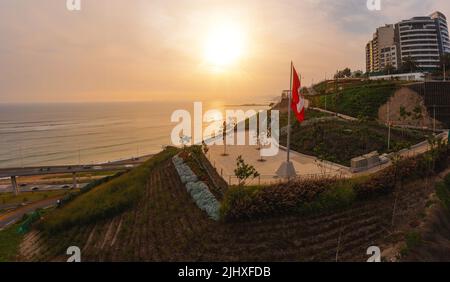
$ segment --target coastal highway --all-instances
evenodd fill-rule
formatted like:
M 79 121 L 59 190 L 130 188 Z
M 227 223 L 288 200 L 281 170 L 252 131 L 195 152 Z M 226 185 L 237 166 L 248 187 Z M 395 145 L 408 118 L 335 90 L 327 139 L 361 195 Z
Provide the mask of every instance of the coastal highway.
M 58 200 L 62 197 L 54 197 L 52 198 L 44 199 L 44 200 L 32 203 L 28 205 L 19 208 L 4 214 L 0 214 L 0 230 L 20 220 L 26 214 L 35 211 L 36 209 L 49 207 L 54 206 L 57 204 L 57 200 Z
M 10 168 L 0 169 L 0 178 L 27 176 L 57 174 L 78 173 L 87 172 L 118 171 L 129 170 L 133 168 L 143 162 L 131 161 L 129 163 L 125 162 L 121 162 L 120 164 L 111 163 L 113 164 L 86 165 L 76 165 L 54 166 L 33 167 L 15 168 Z
M 21 193 L 26 192 L 34 192 L 38 191 L 40 192 L 47 191 L 62 190 L 67 189 L 71 189 L 74 187 L 70 184 L 49 184 L 31 183 L 33 184 L 20 185 L 20 191 Z M 0 194 L 3 193 L 10 193 L 12 188 L 10 183 L 9 185 L 5 184 L 6 185 L 0 185 Z M 77 183 L 77 188 L 82 188 L 88 184 L 89 183 Z M 0 203 L 0 210 L 2 206 Z

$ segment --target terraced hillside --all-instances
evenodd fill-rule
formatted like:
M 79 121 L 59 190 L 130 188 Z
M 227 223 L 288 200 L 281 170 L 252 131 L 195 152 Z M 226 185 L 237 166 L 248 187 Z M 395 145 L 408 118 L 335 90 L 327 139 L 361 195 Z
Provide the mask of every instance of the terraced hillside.
M 111 218 L 63 231 L 50 236 L 36 230 L 26 235 L 21 247 L 19 260 L 32 261 L 66 261 L 65 250 L 70 246 L 79 246 L 82 251 L 82 260 L 87 261 L 336 261 L 363 261 L 367 260 L 366 249 L 370 246 L 375 245 L 382 246 L 400 241 L 407 230 L 413 226 L 426 206 L 429 194 L 433 191 L 432 180 L 415 182 L 405 186 L 398 191 L 397 195 L 386 196 L 373 201 L 359 202 L 347 210 L 305 217 L 299 216 L 286 216 L 255 221 L 227 223 L 213 221 L 197 208 L 183 186 L 171 161 L 167 159 L 150 172 L 144 193 L 136 205 L 124 212 Z M 394 227 L 392 227 L 392 217 L 394 213 Z

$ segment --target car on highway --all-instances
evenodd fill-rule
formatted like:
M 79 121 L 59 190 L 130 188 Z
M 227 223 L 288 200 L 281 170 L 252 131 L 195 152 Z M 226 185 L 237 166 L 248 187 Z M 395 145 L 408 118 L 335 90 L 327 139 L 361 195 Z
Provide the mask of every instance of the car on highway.
M 38 191 L 39 189 L 39 187 L 34 187 L 30 190 L 33 191 Z
M 60 187 L 63 189 L 67 189 L 72 187 L 69 185 L 64 185 Z

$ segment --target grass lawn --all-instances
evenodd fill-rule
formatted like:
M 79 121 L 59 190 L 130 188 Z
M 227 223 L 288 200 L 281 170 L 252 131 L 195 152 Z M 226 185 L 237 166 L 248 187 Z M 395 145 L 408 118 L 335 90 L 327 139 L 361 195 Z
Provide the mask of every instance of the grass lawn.
M 0 231 L 0 262 L 10 262 L 15 261 L 16 256 L 18 252 L 20 243 L 21 243 L 23 236 L 17 232 L 17 230 L 20 224 L 18 223 L 8 227 L 5 229 Z
M 33 202 L 46 199 L 52 197 L 63 195 L 67 194 L 69 192 L 65 190 L 55 190 L 57 191 L 23 192 L 16 196 L 12 193 L 1 193 L 0 196 L 0 204 L 18 204 L 26 202 Z
M 350 166 L 351 159 L 377 150 L 380 154 L 388 152 L 387 143 L 387 128 L 374 122 L 363 123 L 338 120 L 331 120 L 300 127 L 298 123 L 293 124 L 291 136 L 291 148 L 295 151 L 347 166 Z M 426 133 L 414 130 L 408 130 L 392 129 L 391 134 L 391 149 L 400 150 L 398 149 L 407 148 L 422 141 L 426 140 Z M 279 140 L 282 145 L 286 145 L 286 135 L 282 135 Z
M 348 115 L 357 118 L 362 117 L 366 117 L 370 119 L 376 119 L 378 116 L 378 111 L 379 107 L 386 103 L 389 98 L 393 95 L 398 88 L 401 82 L 391 81 L 381 81 L 377 82 L 374 81 L 370 82 L 360 82 L 343 86 L 339 86 L 337 91 L 333 90 L 326 95 L 310 96 L 308 98 L 312 103 L 313 106 Z

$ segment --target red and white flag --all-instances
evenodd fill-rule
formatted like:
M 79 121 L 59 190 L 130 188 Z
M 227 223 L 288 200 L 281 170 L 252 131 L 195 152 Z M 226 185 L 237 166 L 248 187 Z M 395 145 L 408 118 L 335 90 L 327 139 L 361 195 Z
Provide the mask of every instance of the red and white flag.
M 305 101 L 304 97 L 301 93 L 301 83 L 298 75 L 296 71 L 294 66 L 292 66 L 292 72 L 293 76 L 292 81 L 292 93 L 291 108 L 295 114 L 297 119 L 300 123 L 304 121 L 305 113 Z

